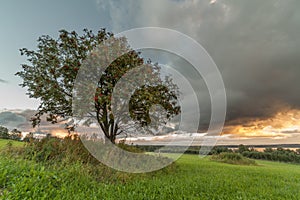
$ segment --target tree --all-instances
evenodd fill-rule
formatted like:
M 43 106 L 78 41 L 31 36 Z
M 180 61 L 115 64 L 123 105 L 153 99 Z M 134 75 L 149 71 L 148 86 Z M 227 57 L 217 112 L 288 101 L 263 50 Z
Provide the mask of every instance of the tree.
M 8 129 L 2 126 L 0 126 L 0 138 L 3 139 L 9 139 L 9 133 Z
M 275 151 L 271 148 L 269 147 L 267 148 L 265 148 L 264 151 L 266 153 L 271 153 Z
M 34 137 L 33 133 L 31 132 L 27 134 L 26 135 L 23 140 L 24 142 L 28 142 L 28 143 L 35 140 Z
M 15 140 L 21 140 L 22 136 L 22 132 L 16 129 L 14 129 L 11 131 L 10 138 L 10 139 Z
M 94 115 L 90 115 L 95 117 L 105 135 L 110 141 L 114 143 L 117 136 L 124 132 L 124 127 L 130 126 L 129 122 L 120 119 L 114 115 L 112 105 L 112 96 L 114 88 L 123 75 L 140 65 L 144 65 L 149 68 L 148 74 L 151 74 L 156 83 L 145 82 L 140 88 L 138 88 L 130 100 L 129 105 L 130 116 L 135 122 L 144 127 L 150 124 L 152 119 L 148 116 L 153 105 L 159 104 L 168 112 L 161 122 L 166 124 L 166 119 L 170 119 L 181 112 L 178 103 L 178 90 L 176 86 L 167 75 L 163 81 L 160 77 L 160 67 L 150 61 L 146 61 L 141 57 L 139 52 L 133 51 L 129 46 L 125 38 L 115 38 L 112 33 L 107 32 L 103 28 L 96 34 L 89 30 L 85 29 L 83 35 L 79 36 L 75 31 L 71 32 L 64 30 L 59 31 L 59 39 L 54 39 L 49 36 L 41 36 L 38 40 L 37 51 L 32 51 L 25 48 L 21 49 L 21 55 L 26 55 L 29 64 L 22 64 L 23 70 L 15 74 L 23 79 L 22 87 L 27 87 L 29 97 L 42 100 L 36 114 L 32 119 L 33 126 L 37 126 L 41 121 L 41 116 L 46 115 L 49 122 L 56 123 L 63 121 L 73 116 L 72 101 L 74 102 L 74 94 L 83 93 L 87 93 L 84 98 L 80 98 L 80 102 L 75 102 L 81 105 L 82 102 L 91 99 L 89 85 L 84 85 L 84 91 L 74 87 L 74 83 L 79 70 L 85 70 L 85 76 L 96 76 L 92 72 L 92 68 L 103 63 L 98 63 L 99 59 L 106 60 L 122 51 L 127 53 L 114 60 L 104 72 L 98 77 L 96 90 L 92 89 L 93 95 L 93 101 Z M 70 132 L 75 130 L 76 123 L 68 123 L 66 127 Z M 96 47 L 103 50 L 105 54 L 97 54 Z M 116 100 L 125 104 L 121 96 Z M 83 62 L 88 63 L 89 68 L 84 68 Z M 82 109 L 82 115 L 87 110 Z M 110 40 L 114 43 L 104 42 Z M 115 46 L 118 48 L 111 48 Z
M 238 147 L 238 151 L 237 149 L 238 153 L 241 153 L 242 155 L 243 152 L 250 151 L 248 147 L 242 144 L 241 143 Z

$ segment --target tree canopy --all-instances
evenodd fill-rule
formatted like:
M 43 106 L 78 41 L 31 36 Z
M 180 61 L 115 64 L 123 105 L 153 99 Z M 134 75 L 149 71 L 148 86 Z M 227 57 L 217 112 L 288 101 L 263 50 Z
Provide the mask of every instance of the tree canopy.
M 151 121 L 149 113 L 153 105 L 161 105 L 167 112 L 164 119 L 159 121 L 165 123 L 169 119 L 180 113 L 180 107 L 178 104 L 178 90 L 171 78 L 167 76 L 162 80 L 160 72 L 160 67 L 148 60 L 146 61 L 141 57 L 140 53 L 131 49 L 125 38 L 115 38 L 113 34 L 102 29 L 95 34 L 92 31 L 85 29 L 80 37 L 75 31 L 70 32 L 63 30 L 59 31 L 59 36 L 57 40 L 47 35 L 39 37 L 36 51 L 30 50 L 26 48 L 21 49 L 21 54 L 27 57 L 27 63 L 22 65 L 23 70 L 15 74 L 23 79 L 22 87 L 28 88 L 28 94 L 30 98 L 35 98 L 41 100 L 36 114 L 32 119 L 33 126 L 39 125 L 42 116 L 46 114 L 48 122 L 57 123 L 66 120 L 73 116 L 72 101 L 74 101 L 74 84 L 79 70 L 86 70 L 85 75 L 89 74 L 92 68 L 104 64 L 97 61 L 100 59 L 108 59 L 113 54 L 117 54 L 121 50 L 126 50 L 126 53 L 121 55 L 112 62 L 101 74 L 97 81 L 96 90 L 92 91 L 93 95 L 93 101 L 92 101 L 96 119 L 105 135 L 110 141 L 114 143 L 117 136 L 124 132 L 126 128 L 127 122 L 114 115 L 112 104 L 112 98 L 114 89 L 120 79 L 135 68 L 144 65 L 151 75 L 150 79 L 136 80 L 144 83 L 130 96 L 129 107 L 129 116 L 138 124 L 142 127 L 149 125 Z M 111 44 L 104 42 L 113 37 L 118 47 L 117 49 L 111 48 Z M 66 127 L 70 132 L 75 130 L 76 123 L 67 123 Z M 95 49 L 99 48 L 106 53 L 98 55 Z M 122 95 L 117 97 L 116 101 L 122 102 Z M 85 87 L 83 92 L 90 92 L 89 88 Z M 125 88 L 121 93 L 130 93 Z M 82 68 L 84 61 L 87 68 Z M 87 101 L 87 99 L 79 99 L 82 101 Z M 91 98 L 88 94 L 85 98 Z
M 8 139 L 9 137 L 9 131 L 6 127 L 0 126 L 0 138 L 4 139 Z

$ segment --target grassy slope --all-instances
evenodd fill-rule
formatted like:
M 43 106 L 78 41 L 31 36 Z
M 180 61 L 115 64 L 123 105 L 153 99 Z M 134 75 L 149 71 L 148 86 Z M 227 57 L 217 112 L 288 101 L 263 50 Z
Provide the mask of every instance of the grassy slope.
M 9 143 L 11 141 L 13 146 L 22 146 L 25 144 L 22 142 L 14 141 L 12 140 L 0 139 L 0 149 L 6 146 L 8 142 Z
M 12 160 L 0 157 L 0 189 L 0 193 L 2 193 L 4 199 L 24 199 L 27 197 L 34 199 L 46 198 L 53 199 L 158 199 L 300 199 L 300 166 L 280 163 L 258 161 L 259 166 L 239 166 L 213 162 L 208 159 L 200 159 L 196 156 L 190 155 L 185 155 L 178 160 L 178 168 L 175 172 L 167 174 L 163 173 L 158 173 L 147 175 L 142 175 L 128 181 L 126 183 L 118 182 L 114 184 L 106 184 L 97 182 L 79 170 L 81 166 L 77 165 L 70 166 L 59 171 L 52 169 L 46 169 L 40 164 L 35 164 L 31 162 L 22 160 Z

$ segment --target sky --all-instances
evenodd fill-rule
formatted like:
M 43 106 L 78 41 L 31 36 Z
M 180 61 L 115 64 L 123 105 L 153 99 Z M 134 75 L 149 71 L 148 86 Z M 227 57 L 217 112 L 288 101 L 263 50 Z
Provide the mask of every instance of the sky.
M 81 31 L 86 27 L 95 31 L 103 27 L 107 27 L 109 30 L 108 14 L 101 12 L 98 8 L 96 1 L 82 1 L 78 0 L 66 1 L 58 1 L 60 0 L 48 1 L 43 0 L 41 1 L 32 0 L 24 1 L 14 1 L 6 1 L 1 2 L 0 13 L 0 25 L 1 29 L 0 36 L 0 67 L 1 71 L 0 76 L 0 88 L 1 94 L 5 94 L 0 100 L 0 108 L 14 109 L 18 108 L 22 109 L 29 108 L 37 109 L 37 102 L 29 99 L 25 96 L 26 90 L 17 86 L 22 81 L 17 77 L 13 75 L 17 72 L 21 70 L 21 64 L 25 62 L 25 58 L 20 56 L 19 49 L 24 47 L 35 50 L 38 37 L 42 35 L 51 35 L 52 37 L 56 37 L 61 29 Z
M 227 111 L 225 133 L 239 132 L 243 136 L 247 136 L 244 132 L 255 132 L 254 137 L 268 133 L 267 137 L 290 137 L 291 132 L 300 133 L 300 119 L 299 115 L 300 103 L 300 56 L 300 11 L 300 0 L 238 0 L 140 0 L 81 0 L 58 1 L 33 0 L 21 1 L 12 0 L 1 3 L 0 12 L 0 67 L 1 71 L 0 76 L 0 109 L 34 109 L 38 106 L 38 102 L 25 96 L 26 90 L 17 86 L 22 81 L 13 74 L 20 70 L 20 64 L 25 62 L 25 58 L 20 56 L 18 49 L 25 47 L 35 49 L 36 41 L 38 37 L 45 34 L 56 38 L 59 29 L 82 31 L 85 27 L 96 31 L 101 28 L 117 33 L 133 28 L 149 26 L 169 28 L 179 31 L 193 38 L 205 48 L 217 65 L 222 75 L 227 93 Z M 202 106 L 203 125 L 207 124 L 209 119 L 210 105 L 207 89 L 201 77 L 193 77 L 192 71 L 187 70 L 188 63 L 181 59 L 171 58 L 168 64 L 175 66 L 189 77 L 196 90 Z M 151 51 L 144 54 L 151 55 Z

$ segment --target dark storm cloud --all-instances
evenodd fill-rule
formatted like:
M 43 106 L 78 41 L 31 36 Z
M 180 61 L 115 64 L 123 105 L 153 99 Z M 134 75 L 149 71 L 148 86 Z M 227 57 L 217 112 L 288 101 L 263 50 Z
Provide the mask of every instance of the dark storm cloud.
M 220 28 L 216 28 L 217 32 L 213 32 L 212 36 L 202 38 L 206 45 L 209 52 L 213 52 L 212 55 L 215 61 L 221 70 L 228 93 L 228 118 L 233 119 L 243 117 L 269 117 L 286 105 L 296 107 L 300 107 L 300 89 L 298 86 L 300 83 L 300 57 L 297 55 L 300 50 L 300 41 L 297 35 L 300 33 L 300 15 L 297 11 L 300 6 L 300 1 L 239 1 L 233 3 L 229 6 L 232 11 L 232 19 L 224 26 Z
M 130 28 L 148 26 L 156 26 L 170 28 L 180 31 L 194 38 L 203 45 L 212 57 L 221 71 L 227 91 L 228 103 L 228 111 L 227 115 L 228 121 L 244 118 L 246 119 L 270 117 L 284 106 L 289 106 L 300 109 L 300 55 L 300 11 L 300 0 L 242 0 L 238 1 L 230 0 L 218 0 L 214 3 L 207 1 L 198 1 L 184 0 L 176 1 L 168 0 L 138 1 L 130 0 L 126 2 L 115 0 L 105 7 L 110 12 L 112 25 L 115 31 L 121 31 Z

